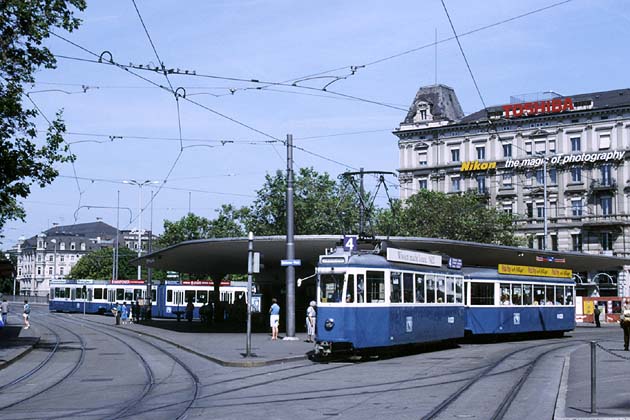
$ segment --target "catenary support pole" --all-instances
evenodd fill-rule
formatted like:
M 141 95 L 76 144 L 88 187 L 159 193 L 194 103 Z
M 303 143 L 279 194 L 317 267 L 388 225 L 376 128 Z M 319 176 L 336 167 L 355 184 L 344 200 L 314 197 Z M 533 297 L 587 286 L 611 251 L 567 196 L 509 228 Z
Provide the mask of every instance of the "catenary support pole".
M 152 243 L 153 211 L 153 207 L 154 193 L 152 189 L 151 191 L 150 216 L 150 225 L 148 243 L 148 253 L 151 254 L 152 252 Z M 152 269 L 151 264 L 148 264 L 147 269 L 147 288 L 146 295 L 149 302 L 149 310 L 151 307 L 151 301 L 152 295 L 151 297 L 152 283 Z
M 295 260 L 294 228 L 293 177 L 293 138 L 291 134 L 287 134 L 287 189 L 286 194 L 287 216 L 286 258 L 288 260 Z M 295 270 L 294 266 L 290 265 L 286 267 L 286 334 L 285 339 L 290 340 L 295 340 Z
M 597 414 L 596 389 L 596 344 L 595 340 L 590 342 L 591 356 L 591 379 L 590 377 L 591 383 L 591 414 Z
M 248 268 L 247 291 L 247 323 L 246 346 L 246 357 L 251 357 L 251 313 L 252 291 L 253 262 L 253 241 L 254 237 L 253 232 L 249 232 L 248 239 Z
M 548 230 L 548 223 L 547 210 L 548 206 L 547 197 L 547 159 L 546 155 L 543 159 L 543 195 L 544 193 L 543 201 L 543 215 L 544 229 L 543 246 L 543 250 L 547 250 Z

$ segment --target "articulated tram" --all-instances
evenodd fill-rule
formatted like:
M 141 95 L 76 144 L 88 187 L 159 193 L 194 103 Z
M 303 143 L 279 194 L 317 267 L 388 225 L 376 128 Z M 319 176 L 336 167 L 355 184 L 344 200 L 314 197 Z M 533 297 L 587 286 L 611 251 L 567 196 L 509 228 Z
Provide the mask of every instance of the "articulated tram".
M 461 269 L 461 260 L 450 268 L 442 263 L 442 256 L 414 251 L 386 248 L 373 251 L 345 251 L 340 247 L 327 254 L 320 256 L 317 271 L 317 353 L 324 356 L 339 352 L 353 353 L 396 346 L 453 340 L 469 335 L 485 335 L 534 332 L 549 332 L 560 335 L 575 328 L 574 284 L 571 278 L 565 278 L 500 274 L 497 269 L 483 268 Z

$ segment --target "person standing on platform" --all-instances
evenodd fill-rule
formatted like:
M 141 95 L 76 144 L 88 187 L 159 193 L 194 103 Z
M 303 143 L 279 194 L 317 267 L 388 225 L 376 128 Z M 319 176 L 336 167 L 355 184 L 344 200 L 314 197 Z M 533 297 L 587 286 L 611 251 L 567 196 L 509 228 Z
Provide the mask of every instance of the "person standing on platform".
M 600 320 L 600 316 L 601 312 L 599 308 L 598 303 L 596 300 L 594 303 L 594 312 L 593 310 L 594 317 L 594 321 L 596 325 L 597 329 L 601 327 Z
M 316 313 L 316 308 L 315 310 L 316 303 L 315 301 L 311 301 L 308 308 L 307 307 L 306 315 L 307 337 L 306 342 L 314 342 L 315 338 Z
M 27 299 L 24 302 L 23 311 L 23 315 L 25 327 L 24 328 L 25 330 L 30 328 L 30 321 L 29 321 L 31 309 Z
M 623 305 L 621 309 L 620 320 L 620 325 L 624 332 L 624 350 L 629 351 L 630 327 L 630 304 L 626 298 Z
M 192 301 L 192 299 L 189 299 L 185 310 L 186 318 L 189 321 L 187 322 L 192 322 L 193 320 L 194 309 L 194 305 Z
M 7 301 L 5 297 L 0 305 L 0 309 L 2 318 L 3 325 L 6 326 L 8 322 L 9 303 Z
M 277 340 L 278 338 L 279 323 L 280 307 L 277 303 L 277 298 L 272 298 L 272 304 L 269 311 L 270 319 L 270 325 L 272 329 L 272 340 Z

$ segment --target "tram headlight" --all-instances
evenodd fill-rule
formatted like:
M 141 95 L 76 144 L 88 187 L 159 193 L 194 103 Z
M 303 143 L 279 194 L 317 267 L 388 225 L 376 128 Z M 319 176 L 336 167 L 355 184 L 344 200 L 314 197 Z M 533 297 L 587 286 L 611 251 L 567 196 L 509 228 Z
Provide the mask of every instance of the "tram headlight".
M 326 320 L 324 326 L 327 331 L 329 331 L 333 329 L 334 325 L 335 324 L 334 319 L 330 318 Z

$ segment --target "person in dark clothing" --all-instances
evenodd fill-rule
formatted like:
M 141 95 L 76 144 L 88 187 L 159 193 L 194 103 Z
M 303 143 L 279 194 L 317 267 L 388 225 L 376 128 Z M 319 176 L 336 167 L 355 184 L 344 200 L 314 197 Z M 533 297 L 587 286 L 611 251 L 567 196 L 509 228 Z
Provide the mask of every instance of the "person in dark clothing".
M 187 305 L 186 308 L 186 319 L 189 321 L 187 322 L 192 322 L 193 319 L 194 305 L 192 302 L 192 300 L 189 300 Z
M 597 302 L 594 302 L 594 321 L 596 325 L 597 329 L 601 327 L 600 320 L 600 318 L 599 320 L 601 312 L 600 310 Z
M 620 320 L 620 325 L 624 332 L 624 350 L 629 352 L 630 330 L 630 304 L 626 298 L 623 305 L 621 309 Z

